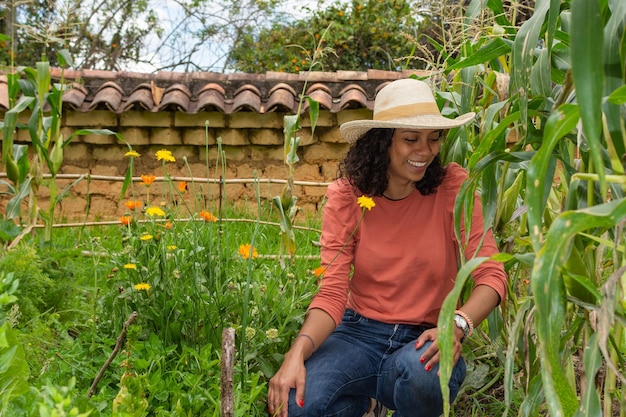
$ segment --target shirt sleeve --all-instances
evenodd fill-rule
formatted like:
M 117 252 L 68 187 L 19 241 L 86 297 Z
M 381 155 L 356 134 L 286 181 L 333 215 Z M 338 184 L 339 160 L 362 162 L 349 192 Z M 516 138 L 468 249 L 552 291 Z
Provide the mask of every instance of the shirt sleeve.
M 479 195 L 475 192 L 473 203 L 473 210 L 471 210 L 471 226 L 468 237 L 466 228 L 467 222 L 461 221 L 461 240 L 460 245 L 466 260 L 469 260 L 475 257 L 490 257 L 500 252 L 499 251 L 490 226 L 485 233 L 485 226 L 481 201 Z M 501 302 L 506 296 L 507 292 L 507 276 L 502 263 L 492 260 L 484 262 L 475 269 L 472 274 L 475 286 L 482 285 L 486 285 L 494 289 L 499 294 Z M 450 187 L 455 190 L 451 195 L 455 199 L 462 184 L 467 178 L 466 170 L 455 164 L 449 167 L 451 176 Z M 454 200 L 451 205 L 454 207 Z
M 334 320 L 337 326 L 341 321 L 346 307 L 352 263 L 354 258 L 355 243 L 358 239 L 358 232 L 357 228 L 361 213 L 353 187 L 347 181 L 339 180 L 329 185 L 326 195 L 327 200 L 323 210 L 322 232 L 320 241 L 321 245 L 321 262 L 325 270 L 320 285 L 319 291 L 312 300 L 309 309 L 320 308 L 329 314 Z

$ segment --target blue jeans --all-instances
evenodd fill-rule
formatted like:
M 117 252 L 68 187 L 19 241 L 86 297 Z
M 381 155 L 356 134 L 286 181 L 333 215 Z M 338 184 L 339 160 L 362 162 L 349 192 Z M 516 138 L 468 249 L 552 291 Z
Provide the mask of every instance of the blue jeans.
M 389 324 L 369 319 L 351 310 L 347 310 L 341 323 L 325 342 L 305 363 L 306 370 L 305 405 L 301 408 L 295 404 L 295 389 L 290 391 L 288 417 L 362 417 L 369 407 L 369 398 L 375 398 L 389 409 L 395 410 L 394 417 L 439 417 L 444 410 L 437 365 L 427 372 L 419 358 L 430 342 L 417 351 L 414 346 L 417 338 L 427 328 L 422 326 Z M 451 402 L 455 398 L 465 377 L 466 367 L 462 357 L 453 369 L 449 385 Z

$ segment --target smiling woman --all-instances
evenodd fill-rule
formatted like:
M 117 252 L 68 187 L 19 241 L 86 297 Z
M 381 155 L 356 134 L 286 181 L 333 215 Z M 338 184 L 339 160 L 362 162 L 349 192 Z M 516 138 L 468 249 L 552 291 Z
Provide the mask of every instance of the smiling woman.
M 458 270 L 460 250 L 468 260 L 475 256 L 488 257 L 499 253 L 491 231 L 485 234 L 480 200 L 475 197 L 471 228 L 466 229 L 468 246 L 461 246 L 454 236 L 454 203 L 467 173 L 455 162 L 443 167 L 439 156 L 441 131 L 467 124 L 475 117 L 471 112 L 452 119 L 441 116 L 429 85 L 415 79 L 402 79 L 390 83 L 380 90 L 375 100 L 373 120 L 354 120 L 340 126 L 341 134 L 352 145 L 340 167 L 340 177 L 328 187 L 320 242 L 323 274 L 319 291 L 310 304 L 305 321 L 286 355 L 282 366 L 270 381 L 268 396 L 268 411 L 272 416 L 287 417 L 333 415 L 340 412 L 357 417 L 363 416 L 373 405 L 394 410 L 400 416 L 437 417 L 443 412 L 444 400 L 438 375 L 440 358 L 438 321 L 442 304 L 454 286 Z M 501 263 L 487 261 L 474 270 L 475 287 L 467 300 L 459 305 L 455 318 L 453 370 L 448 386 L 451 402 L 455 399 L 466 374 L 461 345 L 474 329 L 506 296 L 507 278 Z

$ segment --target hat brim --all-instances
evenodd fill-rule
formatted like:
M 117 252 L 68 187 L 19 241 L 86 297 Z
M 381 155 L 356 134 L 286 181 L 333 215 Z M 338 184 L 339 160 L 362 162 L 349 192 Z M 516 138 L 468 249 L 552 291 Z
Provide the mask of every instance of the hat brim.
M 359 139 L 368 131 L 375 128 L 404 129 L 438 129 L 445 130 L 462 126 L 472 121 L 475 117 L 475 112 L 470 112 L 453 119 L 436 114 L 419 115 L 390 121 L 364 120 L 359 120 L 347 122 L 340 126 L 340 131 L 343 137 L 347 142 L 351 143 L 355 142 Z

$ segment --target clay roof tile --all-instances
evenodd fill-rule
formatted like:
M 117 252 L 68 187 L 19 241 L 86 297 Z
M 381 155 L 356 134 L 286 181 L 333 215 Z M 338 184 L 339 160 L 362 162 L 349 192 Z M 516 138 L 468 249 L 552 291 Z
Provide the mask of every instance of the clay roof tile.
M 72 110 L 76 110 L 80 109 L 84 102 L 88 94 L 88 90 L 83 86 L 75 82 L 71 83 L 63 95 L 63 103 L 66 103 Z
M 113 81 L 106 81 L 97 91 L 91 103 L 88 107 L 89 110 L 106 109 L 116 113 L 120 112 L 120 105 L 123 95 L 123 89 Z
M 192 95 L 187 86 L 177 83 L 167 88 L 163 94 L 163 97 L 158 107 L 158 111 L 171 110 L 175 110 L 185 112 L 187 112 L 190 107 L 190 100 Z
M 266 104 L 264 105 L 263 112 L 270 112 L 274 111 L 291 113 L 295 113 L 297 110 L 297 104 L 299 99 L 298 94 L 292 87 L 284 83 L 279 83 L 270 90 L 268 99 Z
M 232 112 L 236 112 L 246 108 L 255 112 L 261 113 L 261 94 L 258 88 L 251 84 L 245 84 L 236 91 L 233 98 L 232 103 Z
M 217 110 L 225 114 L 225 96 L 226 92 L 222 86 L 216 83 L 209 83 L 202 87 L 199 92 L 196 104 L 195 112 L 204 111 L 212 111 Z
M 367 94 L 363 88 L 356 84 L 351 84 L 346 87 L 340 92 L 340 100 L 339 105 L 341 110 L 351 109 L 358 108 L 367 108 L 373 111 L 373 103 L 368 100 Z
M 123 106 L 122 111 L 128 111 L 132 109 L 151 111 L 154 107 L 154 103 L 151 85 L 147 83 L 141 83 L 136 87 L 128 97 L 125 102 Z

